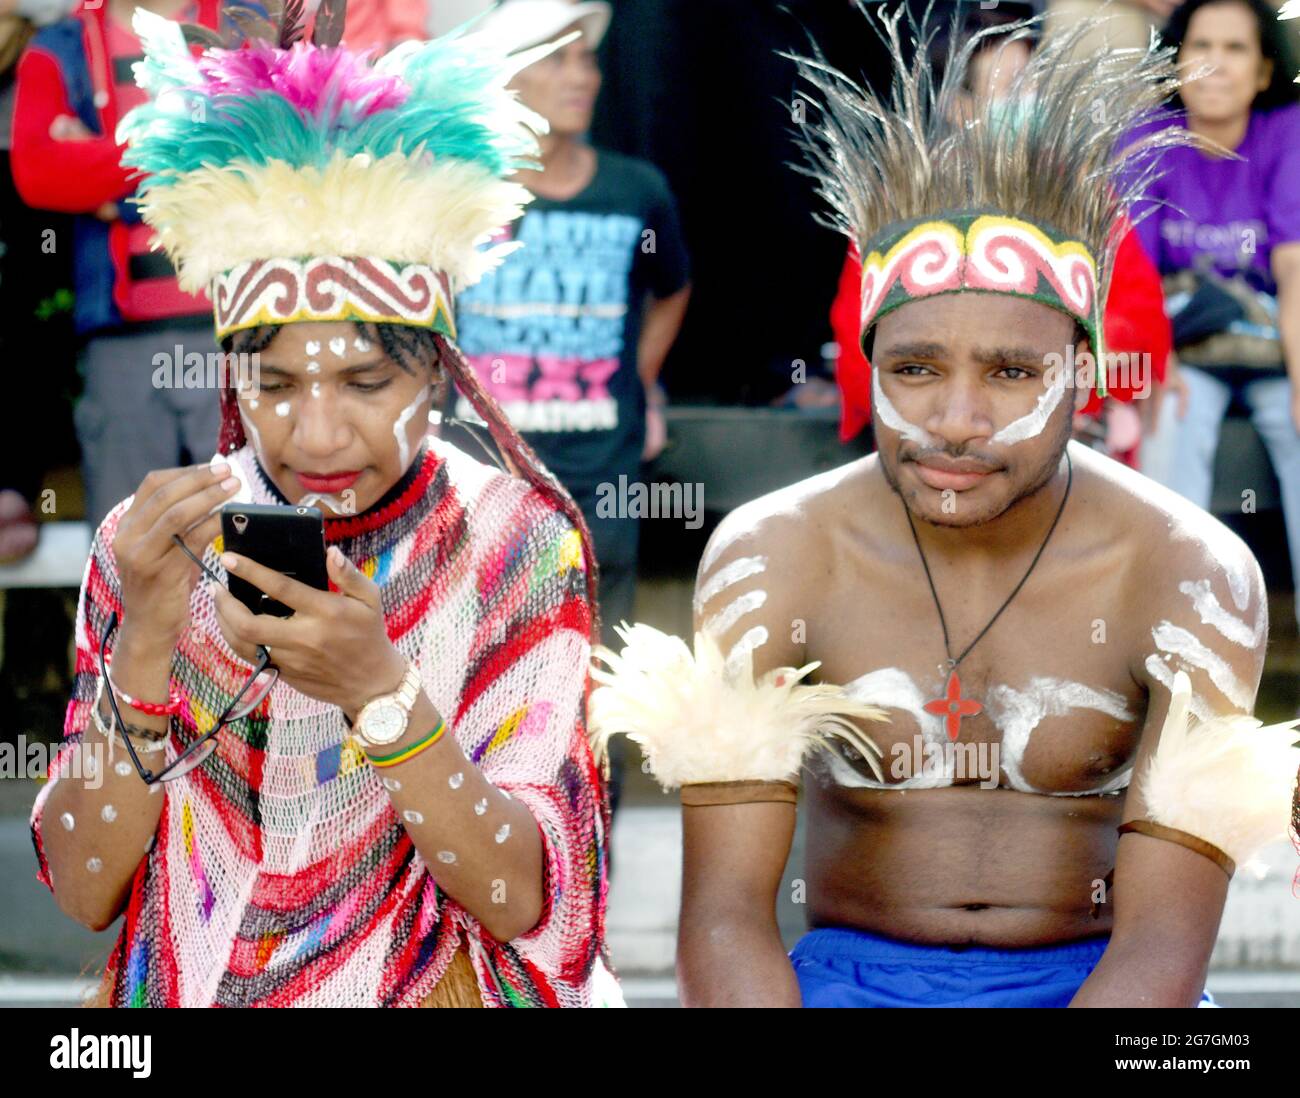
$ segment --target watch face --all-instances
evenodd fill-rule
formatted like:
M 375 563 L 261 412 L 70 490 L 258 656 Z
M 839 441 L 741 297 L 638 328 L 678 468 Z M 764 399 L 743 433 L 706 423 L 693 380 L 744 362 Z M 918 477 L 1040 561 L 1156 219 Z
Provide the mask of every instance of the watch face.
M 380 744 L 390 743 L 401 737 L 407 722 L 407 715 L 401 706 L 391 701 L 387 701 L 367 711 L 360 724 L 363 737 L 373 743 Z

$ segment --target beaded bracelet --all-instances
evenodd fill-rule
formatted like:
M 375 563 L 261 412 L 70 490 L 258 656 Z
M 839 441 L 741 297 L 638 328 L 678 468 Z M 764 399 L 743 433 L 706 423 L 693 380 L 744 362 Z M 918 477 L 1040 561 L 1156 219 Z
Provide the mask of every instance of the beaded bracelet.
M 128 735 L 134 727 L 129 725 L 124 729 L 119 729 L 115 714 L 111 728 L 105 725 L 100 707 L 103 691 L 102 679 L 92 707 L 92 718 L 97 729 L 110 743 L 110 758 L 111 756 L 111 744 L 114 738 L 125 745 L 124 731 Z M 168 733 L 164 733 L 161 737 L 145 736 L 148 745 L 134 744 L 137 754 L 154 754 L 165 750 Z M 143 728 L 139 733 L 144 734 Z
M 106 675 L 110 687 L 118 698 L 137 711 L 149 716 L 169 717 L 180 713 L 183 705 L 182 699 L 178 691 L 173 688 L 169 687 L 169 701 L 165 703 L 154 703 L 141 700 L 134 697 L 115 685 L 110 676 Z M 111 662 L 111 657 L 105 656 L 106 669 Z
M 368 756 L 372 764 L 377 767 L 388 767 L 396 765 L 409 759 L 431 746 L 440 739 L 446 729 L 446 720 L 440 720 L 439 725 L 423 738 L 410 746 L 388 755 L 376 757 Z

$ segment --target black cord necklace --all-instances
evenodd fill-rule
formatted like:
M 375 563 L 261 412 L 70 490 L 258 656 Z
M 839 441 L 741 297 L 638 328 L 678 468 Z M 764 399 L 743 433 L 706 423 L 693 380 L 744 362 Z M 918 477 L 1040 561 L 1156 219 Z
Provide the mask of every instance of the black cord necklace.
M 942 627 L 949 675 L 944 697 L 925 703 L 924 709 L 928 712 L 946 717 L 949 739 L 958 739 L 961 717 L 974 715 L 983 710 L 982 704 L 974 699 L 962 697 L 956 668 L 1000 617 L 1033 572 L 1061 517 L 1072 487 L 1072 464 L 1067 447 L 1067 485 L 1062 501 L 1045 537 L 1024 575 L 990 620 L 957 658 L 952 656 L 947 624 L 932 576 L 909 510 L 900 495 L 911 532 L 919 554 Z M 942 672 L 946 667 L 942 663 L 938 668 Z

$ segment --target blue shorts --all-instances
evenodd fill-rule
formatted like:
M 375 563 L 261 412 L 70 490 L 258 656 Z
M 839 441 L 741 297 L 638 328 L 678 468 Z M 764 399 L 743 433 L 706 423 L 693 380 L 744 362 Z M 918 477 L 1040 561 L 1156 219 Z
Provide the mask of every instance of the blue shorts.
M 799 941 L 790 955 L 805 1007 L 1066 1007 L 1103 955 L 1109 939 L 1104 937 L 1061 945 L 1021 949 L 974 947 L 958 948 L 907 943 L 861 931 L 838 928 L 812 930 Z M 1208 992 L 1204 991 L 1200 1006 L 1217 1006 Z

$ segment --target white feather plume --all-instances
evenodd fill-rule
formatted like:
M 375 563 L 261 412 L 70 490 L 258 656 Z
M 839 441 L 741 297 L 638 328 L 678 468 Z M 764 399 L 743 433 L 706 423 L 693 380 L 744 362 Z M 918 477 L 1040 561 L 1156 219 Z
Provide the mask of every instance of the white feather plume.
M 1150 820 L 1185 831 L 1218 846 L 1240 866 L 1247 864 L 1262 847 L 1286 835 L 1300 760 L 1296 728 L 1300 719 L 1265 727 L 1258 719 L 1245 715 L 1218 716 L 1195 724 L 1187 720 L 1192 687 L 1186 672 L 1176 672 L 1170 705 L 1157 747 L 1148 766 L 1142 790 Z
M 426 263 L 450 276 L 453 293 L 476 282 L 519 242 L 483 247 L 493 230 L 517 217 L 532 195 L 517 182 L 499 179 L 478 162 L 451 159 L 431 165 L 421 158 L 395 154 L 379 159 L 335 153 L 324 167 L 295 167 L 283 161 L 197 169 L 169 186 L 152 189 L 140 208 L 145 221 L 158 231 L 158 241 L 176 261 L 182 289 L 203 291 L 214 276 L 252 259 L 322 255 L 375 256 L 397 263 Z
M 851 723 L 850 719 L 887 720 L 883 711 L 847 696 L 841 687 L 828 684 L 799 684 L 820 662 L 797 668 L 777 668 L 754 682 L 751 653 L 730 677 L 725 673 L 723 657 L 715 639 L 708 633 L 695 633 L 694 655 L 682 640 L 644 624 L 615 627 L 625 646 L 621 654 L 599 645 L 592 654 L 611 668 L 610 672 L 593 665 L 592 677 L 602 685 L 593 690 L 588 711 L 593 746 L 598 757 L 603 756 L 612 735 L 623 733 L 640 745 L 657 780 L 666 790 L 693 783 L 752 780 L 795 781 L 806 752 L 835 736 L 852 745 L 881 777 L 878 746 Z

